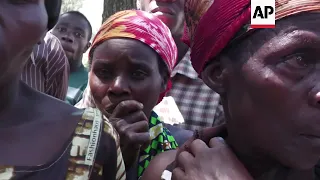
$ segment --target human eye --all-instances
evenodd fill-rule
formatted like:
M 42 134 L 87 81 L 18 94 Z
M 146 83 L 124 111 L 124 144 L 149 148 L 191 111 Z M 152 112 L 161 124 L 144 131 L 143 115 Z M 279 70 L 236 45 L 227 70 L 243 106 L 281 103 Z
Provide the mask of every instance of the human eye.
M 60 32 L 66 32 L 67 30 L 67 28 L 63 27 L 57 27 L 57 30 Z
M 297 79 L 301 79 L 314 70 L 316 66 L 317 62 L 317 56 L 311 51 L 307 50 L 305 51 L 301 51 L 290 54 L 282 57 L 280 62 L 276 64 L 277 69 L 285 75 L 292 78 Z
M 98 76 L 96 77 L 98 77 L 105 80 L 112 78 L 112 71 L 108 69 L 104 68 L 100 68 L 102 69 L 97 69 L 95 74 Z
M 137 80 L 141 80 L 145 79 L 148 75 L 149 74 L 145 71 L 141 69 L 139 69 L 132 72 L 132 77 Z
M 288 68 L 297 69 L 295 70 L 300 70 L 309 69 L 315 67 L 316 63 L 317 62 L 316 57 L 312 57 L 312 55 L 305 53 L 295 53 L 293 54 L 292 54 L 283 58 L 284 61 L 283 62 Z
M 78 38 L 84 37 L 82 33 L 78 32 L 75 32 L 75 36 Z

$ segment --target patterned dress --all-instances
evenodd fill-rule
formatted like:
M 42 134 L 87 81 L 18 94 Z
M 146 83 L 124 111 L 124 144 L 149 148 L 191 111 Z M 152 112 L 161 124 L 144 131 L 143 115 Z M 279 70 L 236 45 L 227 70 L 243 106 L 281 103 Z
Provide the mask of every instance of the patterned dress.
M 119 144 L 118 135 L 109 122 L 103 119 L 100 111 L 92 108 L 88 108 L 84 112 L 82 117 L 77 126 L 73 135 L 66 144 L 60 155 L 49 163 L 43 165 L 31 167 L 18 167 L 0 166 L 0 180 L 43 180 L 90 180 L 88 179 L 97 180 L 102 180 L 107 176 L 103 172 L 103 165 L 107 157 L 104 151 L 109 144 L 105 144 L 104 139 L 111 136 L 115 141 L 117 149 L 117 152 L 113 154 L 117 156 L 117 167 L 113 167 L 116 172 L 116 180 L 125 180 L 126 178 L 125 169 Z

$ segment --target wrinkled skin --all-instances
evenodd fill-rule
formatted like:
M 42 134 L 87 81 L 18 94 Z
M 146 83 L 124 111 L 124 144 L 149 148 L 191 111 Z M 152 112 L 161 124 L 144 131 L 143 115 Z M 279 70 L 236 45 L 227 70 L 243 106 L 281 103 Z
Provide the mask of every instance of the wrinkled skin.
M 202 78 L 207 85 L 221 95 L 227 121 L 226 125 L 228 133 L 226 140 L 233 153 L 238 157 L 230 160 L 230 154 L 220 154 L 220 161 L 224 162 L 223 167 L 210 158 L 202 158 L 202 164 L 197 166 L 201 173 L 192 173 L 192 169 L 183 169 L 186 174 L 192 175 L 191 179 L 198 179 L 204 176 L 216 180 L 223 179 L 212 176 L 212 170 L 219 170 L 219 172 L 228 172 L 220 168 L 235 167 L 232 169 L 245 176 L 241 167 L 232 166 L 239 160 L 246 168 L 253 178 L 266 177 L 270 179 L 309 180 L 313 179 L 313 168 L 319 159 L 320 153 L 320 65 L 319 57 L 320 47 L 320 13 L 306 13 L 281 20 L 276 22 L 276 29 L 268 30 L 259 30 L 237 45 L 236 49 L 231 50 L 221 55 L 208 65 L 202 73 Z M 161 159 L 154 158 L 162 164 L 151 163 L 149 172 L 160 174 L 156 169 L 162 171 L 174 158 L 173 152 L 169 153 L 163 153 Z M 187 161 L 200 163 L 192 154 Z M 197 154 L 206 153 L 209 149 L 204 147 L 203 152 L 197 150 Z M 218 153 L 211 149 L 213 158 Z M 211 169 L 205 168 L 208 164 L 212 165 Z M 180 152 L 175 158 L 181 158 Z M 274 170 L 278 174 L 271 174 Z
M 237 158 L 227 145 L 222 138 L 212 138 L 209 143 L 209 147 L 206 143 L 199 139 L 192 142 L 188 147 L 188 151 L 184 151 L 180 153 L 176 160 L 176 162 L 178 167 L 173 170 L 172 175 L 172 180 L 199 180 L 197 179 L 206 180 L 216 180 L 214 179 L 233 180 L 235 179 L 240 180 L 253 180 L 241 162 Z
M 93 53 L 93 58 L 91 68 L 89 75 L 89 82 L 91 91 L 96 105 L 109 119 L 120 134 L 121 146 L 126 166 L 130 168 L 133 163 L 136 162 L 138 155 L 140 149 L 145 147 L 150 143 L 149 124 L 149 120 L 152 110 L 156 104 L 159 96 L 165 89 L 167 81 L 164 74 L 168 72 L 159 72 L 158 59 L 156 52 L 146 45 L 136 40 L 128 39 L 110 39 L 97 46 Z
M 277 22 L 277 28 L 273 30 L 264 30 L 258 31 L 239 45 L 241 54 L 228 56 L 222 55 L 219 61 L 210 64 L 202 74 L 205 83 L 223 96 L 223 105 L 227 115 L 228 143 L 233 147 L 235 152 L 247 167 L 251 174 L 258 176 L 280 164 L 298 170 L 311 170 L 319 159 L 320 153 L 320 74 L 318 55 L 320 51 L 320 13 L 307 13 L 306 14 L 290 17 Z

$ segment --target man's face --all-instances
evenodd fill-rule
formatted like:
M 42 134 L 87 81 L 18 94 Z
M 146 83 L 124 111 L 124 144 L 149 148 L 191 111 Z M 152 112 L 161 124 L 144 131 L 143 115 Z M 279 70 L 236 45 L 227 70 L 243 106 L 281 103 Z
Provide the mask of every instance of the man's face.
M 140 0 L 141 4 L 141 9 L 145 11 L 149 12 L 153 14 L 163 21 L 170 29 L 174 37 L 181 37 L 183 33 L 184 17 L 184 4 L 185 0 Z
M 78 62 L 81 61 L 83 53 L 85 53 L 88 48 L 89 44 L 89 32 L 90 34 L 89 26 L 85 19 L 80 16 L 72 14 L 65 14 L 60 17 L 58 22 L 52 31 L 52 34 L 59 38 L 66 55 L 68 59 L 70 64 L 73 64 Z

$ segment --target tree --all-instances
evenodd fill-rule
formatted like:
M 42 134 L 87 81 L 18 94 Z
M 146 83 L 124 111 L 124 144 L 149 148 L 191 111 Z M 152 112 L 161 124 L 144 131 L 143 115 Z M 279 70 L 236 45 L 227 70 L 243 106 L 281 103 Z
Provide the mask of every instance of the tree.
M 78 11 L 82 6 L 83 0 L 62 0 L 61 14 L 62 13 L 64 13 L 70 11 Z
M 104 8 L 102 18 L 103 22 L 109 17 L 115 13 L 122 10 L 132 9 L 136 9 L 137 6 L 136 1 L 138 0 L 104 0 Z

